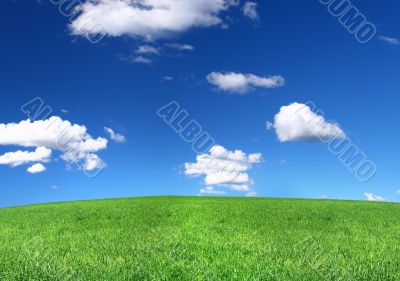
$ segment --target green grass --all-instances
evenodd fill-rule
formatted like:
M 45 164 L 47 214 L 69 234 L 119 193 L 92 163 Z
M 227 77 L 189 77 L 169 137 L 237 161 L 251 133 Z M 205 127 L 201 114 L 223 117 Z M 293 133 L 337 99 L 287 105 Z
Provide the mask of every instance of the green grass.
M 385 203 L 247 198 L 164 197 L 150 197 L 37 205 L 4 209 L 0 209 L 0 280 L 96 280 L 285 280 L 366 280 L 400 280 L 400 205 Z

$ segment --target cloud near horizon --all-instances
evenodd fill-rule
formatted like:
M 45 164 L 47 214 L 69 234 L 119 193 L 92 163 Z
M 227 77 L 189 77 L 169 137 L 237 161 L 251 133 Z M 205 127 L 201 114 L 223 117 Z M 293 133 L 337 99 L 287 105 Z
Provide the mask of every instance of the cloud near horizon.
M 286 142 L 301 141 L 315 143 L 321 143 L 333 138 L 344 139 L 346 136 L 339 124 L 331 122 L 325 120 L 324 116 L 318 114 L 312 111 L 309 105 L 295 102 L 294 103 L 281 107 L 279 113 L 276 114 L 273 122 L 267 122 L 267 129 L 274 129 L 279 141 L 282 142 Z
M 218 145 L 212 147 L 208 153 L 204 154 L 198 155 L 195 163 L 184 163 L 184 174 L 195 177 L 204 176 L 204 184 L 207 186 L 199 191 L 202 193 L 213 194 L 222 194 L 221 191 L 214 190 L 214 187 L 221 187 L 233 191 L 244 192 L 249 196 L 254 196 L 255 192 L 251 188 L 254 183 L 247 172 L 253 167 L 253 165 L 262 161 L 262 157 L 261 153 L 247 154 L 240 150 L 230 151 L 223 147 Z
M 69 121 L 64 120 L 57 116 L 53 116 L 45 120 L 32 121 L 28 119 L 17 123 L 0 124 L 0 146 L 15 146 L 29 148 L 35 148 L 35 151 L 22 151 L 8 152 L 0 156 L 0 164 L 7 165 L 14 167 L 34 162 L 39 163 L 46 163 L 51 161 L 51 156 L 53 151 L 58 151 L 61 153 L 60 158 L 69 163 L 75 163 L 83 170 L 88 171 L 92 171 L 96 169 L 102 169 L 107 166 L 96 153 L 107 148 L 108 141 L 104 138 L 99 137 L 95 139 L 87 132 L 87 128 L 83 125 L 73 124 Z M 43 170 L 42 166 L 29 167 L 31 171 Z
M 373 201 L 382 202 L 387 200 L 383 197 L 378 195 L 376 195 L 372 193 L 365 192 L 364 195 L 365 196 L 367 201 Z

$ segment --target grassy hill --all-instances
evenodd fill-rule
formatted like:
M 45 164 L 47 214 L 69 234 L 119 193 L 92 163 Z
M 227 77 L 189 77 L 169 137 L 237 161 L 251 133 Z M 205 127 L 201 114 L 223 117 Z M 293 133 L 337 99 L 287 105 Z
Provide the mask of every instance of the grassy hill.
M 23 207 L 0 209 L 0 280 L 207 280 L 366 280 L 400 280 L 400 205 L 387 203 L 247 198 L 164 197 L 141 198 L 92 201 L 37 205 Z

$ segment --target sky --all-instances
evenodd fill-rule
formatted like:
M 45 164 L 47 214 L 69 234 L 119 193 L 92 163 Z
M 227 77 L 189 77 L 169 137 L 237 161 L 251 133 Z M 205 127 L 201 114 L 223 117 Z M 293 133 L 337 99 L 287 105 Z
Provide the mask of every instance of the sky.
M 374 1 L 317 0 L 307 1 L 272 0 L 254 1 L 216 0 L 143 0 L 134 2 L 129 0 L 62 1 L 46 0 L 6 0 L 0 2 L 0 90 L 2 106 L 0 113 L 0 207 L 59 201 L 158 195 L 212 196 L 248 196 L 382 201 L 400 202 L 398 106 L 399 102 L 400 44 L 399 1 Z

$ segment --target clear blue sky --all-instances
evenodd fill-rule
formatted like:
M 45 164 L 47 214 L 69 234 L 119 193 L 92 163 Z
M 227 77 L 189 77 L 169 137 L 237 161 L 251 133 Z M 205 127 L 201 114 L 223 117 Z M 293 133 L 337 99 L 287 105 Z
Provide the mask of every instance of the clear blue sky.
M 318 0 L 308 1 L 269 0 L 257 1 L 258 20 L 242 14 L 244 1 L 215 15 L 223 22 L 209 26 L 191 26 L 159 38 L 146 39 L 126 34 L 108 36 L 95 45 L 82 36 L 71 34 L 70 19 L 60 14 L 57 6 L 46 0 L 5 1 L 0 2 L 0 89 L 2 105 L 0 124 L 17 123 L 28 118 L 19 108 L 34 97 L 40 97 L 55 110 L 53 115 L 86 127 L 91 136 L 109 138 L 107 148 L 96 153 L 108 166 L 98 177 L 92 179 L 60 158 L 61 152 L 54 150 L 51 161 L 45 163 L 46 171 L 34 174 L 25 172 L 32 163 L 16 166 L 0 165 L 0 207 L 42 202 L 151 195 L 198 195 L 200 189 L 205 188 L 204 175 L 195 178 L 185 174 L 184 163 L 195 163 L 196 153 L 155 112 L 170 101 L 177 101 L 218 143 L 229 151 L 240 150 L 248 154 L 261 152 L 263 161 L 255 164 L 247 171 L 254 183 L 251 188 L 260 196 L 347 199 L 365 199 L 364 193 L 371 193 L 391 201 L 400 201 L 399 147 L 400 47 L 396 38 L 400 38 L 400 3 L 396 1 L 355 1 L 351 2 L 377 27 L 377 35 L 367 44 L 360 44 Z M 283 105 L 313 101 L 325 114 L 327 119 L 336 121 L 345 133 L 377 166 L 377 173 L 369 182 L 361 182 L 332 155 L 324 143 L 296 141 L 280 142 L 274 130 L 267 130 L 266 121 L 272 121 Z M 282 76 L 286 82 L 283 86 L 272 88 L 255 86 L 252 91 L 237 93 L 216 88 L 206 78 L 211 72 L 252 74 L 258 77 Z M 126 143 L 113 142 L 106 133 L 105 126 L 126 137 Z M 35 147 L 20 147 L 16 145 L 1 145 L 0 154 L 20 150 L 34 151 Z M 166 44 L 190 44 L 194 50 L 178 50 Z M 227 195 L 240 196 L 245 194 L 216 186 Z M 140 46 L 153 47 L 159 54 L 146 50 L 138 54 Z M 138 63 L 137 57 L 146 59 L 145 63 Z

